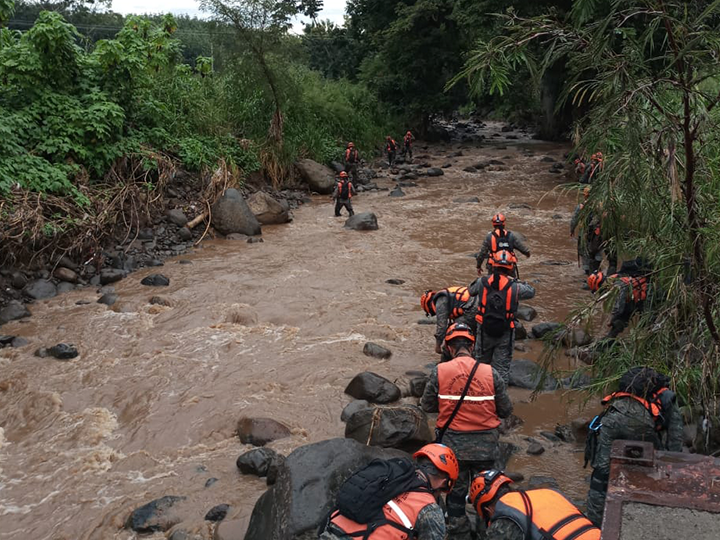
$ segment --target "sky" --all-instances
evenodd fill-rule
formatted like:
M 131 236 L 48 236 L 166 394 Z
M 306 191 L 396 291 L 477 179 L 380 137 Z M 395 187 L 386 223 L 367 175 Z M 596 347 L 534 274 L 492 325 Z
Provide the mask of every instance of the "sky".
M 158 13 L 171 12 L 175 14 L 202 15 L 199 9 L 199 4 L 197 0 L 152 0 L 144 2 L 140 0 L 112 0 L 112 9 L 117 12 L 125 14 L 132 13 L 138 14 L 145 13 Z M 324 8 L 320 13 L 318 17 L 319 20 L 329 19 L 338 24 L 342 24 L 346 0 L 324 0 Z M 300 30 L 303 27 L 299 21 L 295 26 L 296 30 Z

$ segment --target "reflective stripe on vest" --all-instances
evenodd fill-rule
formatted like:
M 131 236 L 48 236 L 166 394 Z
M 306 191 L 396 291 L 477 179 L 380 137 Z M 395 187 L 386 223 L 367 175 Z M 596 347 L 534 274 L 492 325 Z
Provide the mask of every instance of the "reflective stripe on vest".
M 514 319 L 518 305 L 517 294 L 517 288 L 513 286 L 515 281 L 501 274 L 499 277 L 500 282 L 499 287 L 501 291 L 506 290 L 506 317 L 510 322 L 510 328 L 515 329 Z M 487 306 L 487 295 L 488 291 L 494 282 L 495 276 L 493 275 L 488 277 L 483 277 L 481 281 L 483 286 L 482 294 L 476 317 L 476 320 L 479 325 L 483 325 L 483 319 Z
M 384 517 L 389 521 L 410 529 L 414 528 L 418 516 L 421 510 L 431 504 L 436 504 L 435 498 L 428 492 L 415 492 L 411 491 L 402 494 L 386 504 L 383 508 Z M 338 513 L 330 519 L 333 525 L 347 534 L 361 538 L 363 533 L 367 530 L 367 524 L 359 524 Z M 369 540 L 407 540 L 410 535 L 388 524 L 379 527 L 369 535 Z
M 455 431 L 479 431 L 493 429 L 501 424 L 496 412 L 494 383 L 491 365 L 480 363 L 466 396 L 449 428 Z M 444 426 L 452 414 L 466 384 L 470 373 L 476 362 L 474 358 L 467 356 L 462 356 L 438 365 L 438 404 L 439 412 L 437 422 L 437 426 Z
M 531 521 L 531 529 L 529 536 L 530 540 L 599 540 L 601 532 L 571 503 L 561 494 L 549 488 L 525 491 L 530 503 Z M 526 506 L 521 494 L 517 492 L 511 492 L 501 497 L 497 503 L 491 522 L 500 519 L 508 519 L 512 521 L 523 531 L 524 537 L 528 539 Z

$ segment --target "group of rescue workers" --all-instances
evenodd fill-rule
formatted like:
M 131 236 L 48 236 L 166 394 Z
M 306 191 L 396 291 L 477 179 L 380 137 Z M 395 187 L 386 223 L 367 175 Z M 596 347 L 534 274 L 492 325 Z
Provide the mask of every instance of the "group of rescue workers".
M 486 237 L 476 257 L 478 277 L 468 286 L 452 286 L 423 293 L 419 303 L 428 316 L 436 316 L 435 351 L 441 359 L 432 370 L 419 405 L 427 413 L 437 413 L 436 441 L 421 448 L 409 459 L 376 460 L 350 477 L 339 490 L 335 508 L 319 532 L 321 540 L 406 540 L 480 539 L 499 540 L 599 540 L 610 469 L 610 452 L 613 440 L 622 439 L 652 442 L 657 449 L 681 451 L 682 419 L 667 378 L 648 367 L 632 368 L 620 378 L 618 391 L 603 399 L 604 411 L 590 422 L 585 459 L 593 467 L 585 514 L 556 489 L 521 489 L 500 468 L 500 425 L 514 410 L 507 388 L 514 346 L 515 318 L 520 300 L 533 299 L 536 289 L 518 279 L 516 251 L 530 258 L 530 250 L 521 236 L 505 229 L 506 217 L 498 213 L 492 217 L 493 229 Z M 629 320 L 628 309 L 639 309 L 647 294 L 649 271 L 640 259 L 624 264 L 620 274 L 607 277 L 597 269 L 589 274 L 588 283 L 595 292 L 606 282 L 623 289 L 619 295 L 625 298 L 610 333 L 622 332 L 620 320 Z M 593 166 L 602 167 L 602 154 Z

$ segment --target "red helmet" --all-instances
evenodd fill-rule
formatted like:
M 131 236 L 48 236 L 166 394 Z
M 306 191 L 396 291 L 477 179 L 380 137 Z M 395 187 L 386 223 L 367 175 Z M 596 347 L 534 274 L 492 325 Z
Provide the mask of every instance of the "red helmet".
M 504 475 L 502 471 L 494 469 L 484 471 L 474 477 L 471 484 L 469 494 L 469 500 L 479 515 L 485 515 L 485 506 L 492 501 L 501 486 L 512 483 L 511 479 Z
M 602 152 L 597 152 L 595 155 L 595 156 L 598 161 L 602 161 L 604 156 Z
M 427 290 L 421 297 L 420 303 L 427 316 L 434 316 L 436 313 L 434 301 L 435 291 Z
M 353 142 L 348 142 L 348 148 L 353 148 L 355 146 Z
M 493 255 L 492 262 L 491 266 L 496 267 L 504 268 L 512 270 L 517 263 L 517 257 L 511 252 L 506 250 L 502 250 L 497 252 Z
M 433 443 L 424 446 L 416 452 L 412 457 L 417 460 L 420 457 L 427 457 L 438 470 L 448 475 L 449 478 L 447 484 L 442 491 L 451 491 L 459 475 L 459 464 L 453 451 L 448 446 L 437 443 Z
M 606 276 L 599 270 L 589 275 L 587 279 L 587 283 L 589 288 L 592 292 L 597 292 L 600 288 L 606 279 Z
M 506 218 L 505 218 L 504 214 L 500 213 L 496 214 L 492 217 L 492 225 L 495 227 L 500 227 L 505 225 Z
M 339 177 L 342 178 L 348 178 L 348 176 L 347 172 L 343 171 L 339 173 Z
M 591 187 L 590 186 L 586 186 L 583 190 L 583 194 L 586 200 L 589 196 L 591 191 Z
M 474 343 L 475 341 L 475 337 L 470 327 L 463 323 L 453 323 L 448 329 L 445 336 L 445 342 L 447 343 L 451 341 L 456 338 L 463 337 L 468 339 Z
M 411 131 L 407 131 L 406 135 L 412 135 Z

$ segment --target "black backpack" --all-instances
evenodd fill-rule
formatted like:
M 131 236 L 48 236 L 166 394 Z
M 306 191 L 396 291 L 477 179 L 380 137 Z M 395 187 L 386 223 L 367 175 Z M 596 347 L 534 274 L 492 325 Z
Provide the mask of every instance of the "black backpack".
M 418 534 L 400 524 L 386 519 L 382 508 L 391 500 L 408 491 L 429 491 L 427 484 L 417 476 L 415 464 L 408 458 L 393 458 L 386 460 L 376 459 L 356 472 L 341 485 L 336 498 L 336 510 L 351 521 L 367 525 L 366 529 L 357 532 L 345 531 L 347 535 L 366 539 L 378 528 L 384 525 L 392 526 L 406 533 L 412 538 L 416 538 Z
M 491 285 L 487 276 L 482 278 L 483 285 L 487 290 L 485 302 L 481 307 L 482 311 L 482 328 L 483 332 L 494 338 L 499 338 L 509 329 L 513 318 L 517 303 L 515 299 L 511 299 L 511 309 L 508 313 L 507 305 L 508 295 L 513 295 L 513 280 L 508 278 L 506 285 L 502 288 L 499 287 L 499 278 L 496 274 Z
M 496 244 L 497 248 L 495 252 L 506 250 L 512 252 L 514 251 L 511 242 L 509 233 L 503 229 L 493 231 L 491 234 L 496 238 Z
M 350 185 L 349 181 L 345 180 L 341 180 L 339 184 L 339 195 L 341 199 L 348 199 L 350 192 Z

